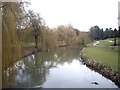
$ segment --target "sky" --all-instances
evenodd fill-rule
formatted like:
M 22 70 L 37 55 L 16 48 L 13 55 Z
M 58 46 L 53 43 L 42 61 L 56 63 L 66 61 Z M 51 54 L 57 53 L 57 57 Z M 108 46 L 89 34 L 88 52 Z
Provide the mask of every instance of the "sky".
M 79 29 L 81 31 L 89 31 L 90 27 L 97 25 L 101 28 L 105 29 L 106 28 L 113 28 L 113 29 L 118 27 L 118 1 L 120 1 L 120 0 L 30 0 L 32 5 L 32 7 L 31 8 L 36 12 L 40 13 L 40 16 L 44 19 L 46 24 L 48 27 L 53 28 L 57 27 L 59 25 L 66 25 L 70 24 L 75 28 Z

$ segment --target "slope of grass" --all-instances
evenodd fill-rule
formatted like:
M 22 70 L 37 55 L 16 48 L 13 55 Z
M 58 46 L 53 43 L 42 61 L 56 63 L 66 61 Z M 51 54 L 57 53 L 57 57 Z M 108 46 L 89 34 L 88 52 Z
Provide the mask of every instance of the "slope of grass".
M 109 38 L 105 40 L 99 40 L 100 44 L 98 45 L 107 46 L 112 46 L 114 43 L 114 38 Z M 116 41 L 118 45 L 118 40 L 119 42 L 118 37 Z M 111 42 L 108 41 L 113 41 Z
M 110 48 L 112 47 L 108 47 L 111 45 L 111 42 L 109 42 L 106 40 L 101 40 L 98 42 L 100 42 L 98 46 L 94 46 L 91 44 L 90 43 L 89 47 L 85 48 L 83 52 L 84 53 L 88 56 L 87 57 L 91 59 L 101 63 L 107 66 L 113 67 L 113 68 L 117 69 L 118 67 L 118 52 L 117 51 L 119 50 L 114 50 L 119 48 L 114 47 Z M 99 47 L 102 46 L 104 47 Z
M 35 43 L 33 42 L 29 42 L 31 43 L 22 43 L 23 47 L 26 48 L 35 47 Z
M 113 45 L 114 42 L 110 42 L 106 40 L 101 40 L 99 41 L 101 46 L 109 46 Z

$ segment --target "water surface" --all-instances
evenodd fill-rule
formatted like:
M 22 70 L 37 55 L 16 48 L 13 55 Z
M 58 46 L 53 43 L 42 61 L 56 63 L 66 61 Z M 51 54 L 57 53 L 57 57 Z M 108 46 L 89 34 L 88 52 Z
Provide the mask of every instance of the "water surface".
M 79 55 L 81 49 L 77 48 L 76 49 L 68 48 L 61 48 L 47 52 L 40 52 L 29 56 L 20 61 L 16 62 L 14 66 L 9 68 L 5 71 L 4 72 L 4 76 L 3 87 L 24 88 L 117 88 L 117 86 L 110 80 L 104 77 L 100 74 L 92 70 L 87 67 L 82 62 L 82 60 Z

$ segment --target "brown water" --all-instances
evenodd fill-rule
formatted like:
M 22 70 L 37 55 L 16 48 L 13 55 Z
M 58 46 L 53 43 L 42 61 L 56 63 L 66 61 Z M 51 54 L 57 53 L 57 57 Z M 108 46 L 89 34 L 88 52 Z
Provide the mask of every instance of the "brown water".
M 100 74 L 92 70 L 87 67 L 82 62 L 82 60 L 79 55 L 81 49 L 77 48 L 76 49 L 66 48 L 61 48 L 48 52 L 40 52 L 29 56 L 20 61 L 16 62 L 14 66 L 7 69 L 4 73 L 3 87 L 22 88 L 117 88 L 117 86 L 110 80 L 106 78 Z

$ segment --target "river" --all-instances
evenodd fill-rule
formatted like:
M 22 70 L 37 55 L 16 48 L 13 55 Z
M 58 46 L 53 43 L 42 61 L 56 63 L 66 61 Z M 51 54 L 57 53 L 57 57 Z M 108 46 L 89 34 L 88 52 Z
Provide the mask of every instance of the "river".
M 79 54 L 81 50 L 81 48 L 69 48 L 63 47 L 47 52 L 39 52 L 29 56 L 15 63 L 13 67 L 11 67 L 7 68 L 4 72 L 3 83 L 3 88 L 7 87 L 10 88 L 118 88 L 115 84 L 115 83 L 98 73 L 93 70 L 89 69 L 86 65 L 83 64 Z

